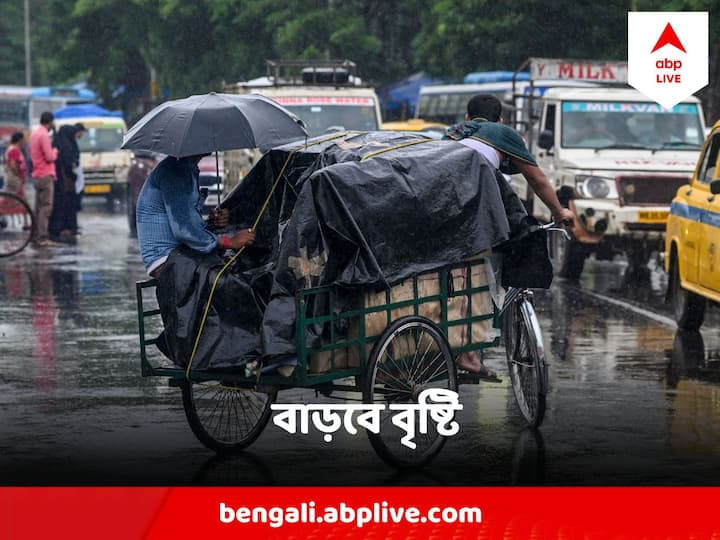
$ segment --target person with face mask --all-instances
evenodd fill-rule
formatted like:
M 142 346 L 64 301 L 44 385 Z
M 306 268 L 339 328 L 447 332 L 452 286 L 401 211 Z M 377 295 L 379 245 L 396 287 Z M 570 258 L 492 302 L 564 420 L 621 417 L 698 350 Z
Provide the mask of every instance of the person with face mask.
M 75 187 L 77 180 L 76 170 L 79 165 L 80 153 L 77 141 L 85 132 L 84 125 L 78 124 L 62 126 L 54 137 L 53 144 L 59 153 L 55 162 L 56 180 L 53 199 L 53 209 L 50 217 L 48 229 L 49 236 L 52 241 L 72 244 L 76 244 L 77 224 L 77 200 Z

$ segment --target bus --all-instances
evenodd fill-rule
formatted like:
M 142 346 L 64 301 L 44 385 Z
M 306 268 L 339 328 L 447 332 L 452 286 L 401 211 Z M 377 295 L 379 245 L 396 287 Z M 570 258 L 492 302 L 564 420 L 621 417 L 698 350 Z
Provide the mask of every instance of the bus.
M 579 81 L 536 80 L 531 83 L 527 72 L 519 72 L 513 83 L 513 72 L 489 72 L 471 73 L 466 76 L 464 83 L 456 84 L 423 86 L 420 90 L 415 116 L 429 122 L 436 122 L 450 125 L 464 121 L 468 101 L 476 94 L 493 94 L 503 103 L 503 121 L 523 133 L 529 128 L 529 121 L 522 115 L 525 101 L 523 97 L 528 95 L 532 84 L 534 96 L 542 95 L 548 88 L 556 86 L 597 86 L 591 82 Z
M 28 132 L 39 123 L 41 113 L 45 111 L 53 112 L 68 105 L 75 104 L 97 103 L 97 96 L 94 91 L 69 87 L 56 87 L 52 86 L 38 87 L 14 86 L 0 86 L 0 141 L 7 141 L 13 132 L 19 131 Z

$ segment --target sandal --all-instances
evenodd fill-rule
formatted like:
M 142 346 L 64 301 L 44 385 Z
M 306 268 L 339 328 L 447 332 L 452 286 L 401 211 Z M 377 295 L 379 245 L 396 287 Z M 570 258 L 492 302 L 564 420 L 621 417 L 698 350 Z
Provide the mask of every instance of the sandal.
M 458 357 L 459 362 L 457 364 L 458 370 L 463 371 L 478 379 L 495 382 L 502 382 L 494 371 L 484 365 L 482 361 L 475 355 L 473 359 L 477 361 L 476 367 L 471 367 L 466 363 L 464 358 Z
M 501 380 L 494 371 L 488 368 L 483 364 L 479 372 L 473 373 L 483 380 L 494 382 L 501 382 Z

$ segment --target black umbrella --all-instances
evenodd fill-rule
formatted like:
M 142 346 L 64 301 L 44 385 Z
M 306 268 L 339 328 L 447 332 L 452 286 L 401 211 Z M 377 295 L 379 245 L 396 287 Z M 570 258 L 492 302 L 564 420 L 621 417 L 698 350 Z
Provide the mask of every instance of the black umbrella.
M 149 112 L 130 129 L 124 138 L 122 148 L 146 150 L 178 157 L 205 154 L 217 151 L 242 148 L 258 148 L 262 151 L 306 137 L 307 133 L 300 119 L 271 99 L 258 94 L 220 94 L 214 93 L 191 96 L 187 98 L 165 102 Z
M 271 99 L 258 94 L 222 94 L 214 92 L 206 95 L 194 95 L 187 98 L 165 102 L 152 110 L 139 120 L 125 135 L 121 148 L 152 151 L 176 157 L 216 153 L 216 165 L 218 151 L 243 148 L 259 148 L 261 152 L 308 136 L 301 119 Z

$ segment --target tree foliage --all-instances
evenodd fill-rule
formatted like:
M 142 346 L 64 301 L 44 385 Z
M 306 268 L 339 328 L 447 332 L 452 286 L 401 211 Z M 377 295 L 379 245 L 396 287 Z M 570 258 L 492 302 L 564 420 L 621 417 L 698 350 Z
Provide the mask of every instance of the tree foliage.
M 0 6 L 3 15 L 0 19 L 0 36 L 2 36 L 2 46 L 0 46 L 0 84 L 24 84 L 25 78 L 24 28 L 23 3 L 17 2 L 1 2 Z
M 264 74 L 264 59 L 349 58 L 358 64 L 361 77 L 377 85 L 397 80 L 420 70 L 445 78 L 458 78 L 470 71 L 517 68 L 528 56 L 626 59 L 627 10 L 711 10 L 711 81 L 720 80 L 720 28 L 712 13 L 718 0 L 617 0 L 581 4 L 568 0 L 355 0 L 193 0 L 31 0 L 33 84 L 62 84 L 85 80 L 101 94 L 106 104 L 130 111 L 150 98 L 162 99 L 221 89 L 223 83 L 250 79 Z M 0 0 L 0 36 L 0 84 L 24 84 L 23 7 L 19 0 Z M 718 103 L 717 86 L 705 91 Z
M 488 0 L 439 0 L 424 14 L 420 32 L 415 36 L 416 63 L 426 66 L 435 75 L 452 75 L 457 77 L 474 70 L 514 69 L 530 56 L 546 57 L 599 58 L 626 58 L 627 27 L 626 20 L 627 7 L 624 1 L 613 0 L 603 3 L 590 3 L 580 6 L 564 0 L 510 0 L 503 2 Z

